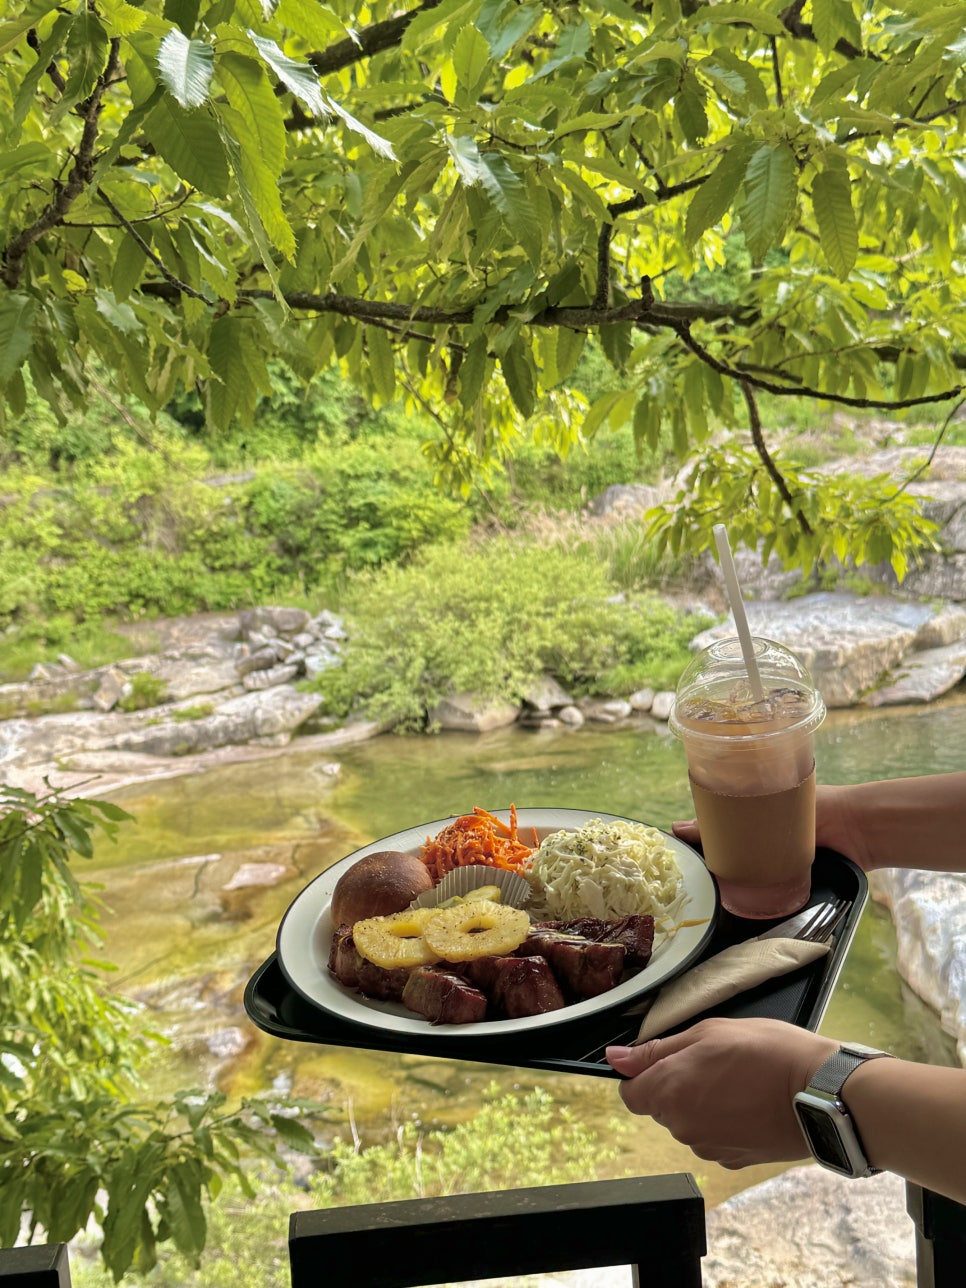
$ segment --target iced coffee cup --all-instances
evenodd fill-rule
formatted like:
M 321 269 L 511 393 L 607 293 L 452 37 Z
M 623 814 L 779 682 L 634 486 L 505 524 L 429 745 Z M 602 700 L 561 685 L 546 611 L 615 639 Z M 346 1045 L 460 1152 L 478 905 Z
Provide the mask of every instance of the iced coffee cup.
M 825 705 L 801 662 L 786 647 L 762 637 L 751 637 L 761 687 L 752 684 L 738 638 L 719 639 L 695 657 L 682 674 L 668 725 L 684 744 L 692 795 L 706 864 L 717 880 L 722 906 L 741 917 L 765 919 L 786 916 L 804 906 L 809 896 L 815 845 L 815 779 L 814 732 L 825 717 Z

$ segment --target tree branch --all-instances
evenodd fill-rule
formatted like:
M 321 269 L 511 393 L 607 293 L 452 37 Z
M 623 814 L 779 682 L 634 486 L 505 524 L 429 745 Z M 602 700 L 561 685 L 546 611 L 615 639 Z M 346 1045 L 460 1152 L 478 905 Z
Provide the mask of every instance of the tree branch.
M 749 381 L 743 380 L 739 383 L 748 408 L 752 440 L 756 451 L 783 500 L 797 520 L 804 535 L 809 536 L 814 535 L 809 522 L 796 503 L 789 489 L 786 481 L 771 457 L 764 440 L 761 421 L 753 387 Z
M 962 395 L 965 387 L 959 384 L 939 393 L 895 400 L 862 398 L 816 389 L 800 383 L 781 384 L 751 375 L 747 370 L 736 368 L 716 358 L 692 336 L 688 324 L 679 322 L 669 322 L 687 348 L 708 365 L 721 374 L 740 383 L 746 382 L 755 388 L 781 396 L 797 395 L 819 401 L 823 401 L 860 408 L 899 409 L 947 401 Z
M 412 21 L 421 14 L 437 7 L 442 0 L 424 0 L 413 10 L 373 24 L 349 38 L 338 42 L 325 50 L 309 53 L 306 58 L 320 76 L 333 73 L 399 44 Z
M 97 80 L 90 96 L 78 110 L 84 124 L 72 171 L 64 184 L 55 184 L 55 196 L 34 223 L 20 232 L 3 251 L 0 278 L 9 289 L 14 290 L 20 283 L 27 251 L 48 231 L 62 222 L 69 208 L 91 183 L 93 175 L 93 160 L 103 96 L 119 68 L 119 38 L 113 38 L 110 43 L 110 50 L 106 67 Z
M 50 62 L 45 70 L 58 92 L 63 93 L 66 87 L 66 81 L 54 62 Z M 37 30 L 31 28 L 27 35 L 27 44 L 39 54 L 42 46 Z
M 210 304 L 216 303 L 210 298 L 176 277 L 164 264 L 147 242 L 109 198 L 100 186 L 96 191 L 99 197 L 144 253 L 155 265 L 167 281 L 182 293 Z
M 649 280 L 642 284 L 640 297 L 617 306 L 600 308 L 593 304 L 581 306 L 556 306 L 542 309 L 527 318 L 528 326 L 555 327 L 584 330 L 628 321 L 658 327 L 675 327 L 698 321 L 719 321 L 725 319 L 753 321 L 756 315 L 751 311 L 708 302 L 668 303 L 654 299 Z M 482 301 L 471 301 L 456 309 L 411 305 L 385 300 L 371 300 L 332 293 L 318 294 L 291 292 L 284 296 L 288 308 L 316 313 L 333 313 L 368 324 L 398 323 L 403 335 L 410 336 L 415 325 L 434 326 L 465 325 L 473 320 Z M 168 281 L 142 283 L 140 290 L 152 297 L 175 300 L 180 289 Z M 511 303 L 502 306 L 492 314 L 491 321 L 502 324 L 518 316 L 525 304 Z M 276 299 L 275 293 L 266 289 L 245 289 L 243 300 Z

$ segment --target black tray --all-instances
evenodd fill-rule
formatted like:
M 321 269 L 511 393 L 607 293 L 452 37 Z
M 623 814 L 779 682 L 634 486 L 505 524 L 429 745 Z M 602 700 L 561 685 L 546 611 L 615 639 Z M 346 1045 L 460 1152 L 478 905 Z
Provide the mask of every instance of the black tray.
M 349 1021 L 318 1008 L 290 988 L 274 953 L 254 973 L 245 989 L 245 1008 L 252 1021 L 265 1032 L 284 1039 L 344 1047 L 390 1051 L 603 1076 L 617 1076 L 604 1057 L 605 1045 L 626 1043 L 636 1037 L 641 1016 L 626 1016 L 620 1008 L 596 1013 L 592 1018 L 538 1029 L 532 1036 L 523 1034 L 491 1039 L 429 1036 L 424 1040 Z M 711 1015 L 775 1018 L 815 1030 L 820 1024 L 869 894 L 865 874 L 854 863 L 831 850 L 818 850 L 813 870 L 811 903 L 841 897 L 851 905 L 834 938 L 832 951 L 819 961 L 754 988 L 688 1022 Z M 702 960 L 735 943 L 754 937 L 775 922 L 743 920 L 721 910 Z

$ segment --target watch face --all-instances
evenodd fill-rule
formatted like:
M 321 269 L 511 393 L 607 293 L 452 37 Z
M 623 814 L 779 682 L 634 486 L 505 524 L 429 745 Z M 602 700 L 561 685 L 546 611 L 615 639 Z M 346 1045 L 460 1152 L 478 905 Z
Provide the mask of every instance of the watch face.
M 846 1176 L 856 1176 L 854 1163 L 847 1150 L 846 1145 L 838 1129 L 838 1124 L 826 1109 L 799 1099 L 795 1103 L 795 1110 L 813 1157 L 823 1165 Z

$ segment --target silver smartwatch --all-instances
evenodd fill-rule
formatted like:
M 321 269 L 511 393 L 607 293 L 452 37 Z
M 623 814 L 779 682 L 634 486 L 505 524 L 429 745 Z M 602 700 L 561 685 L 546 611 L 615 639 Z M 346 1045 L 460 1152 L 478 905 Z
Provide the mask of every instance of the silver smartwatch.
M 853 1178 L 873 1176 L 881 1170 L 870 1166 L 853 1121 L 841 1097 L 842 1088 L 851 1074 L 866 1061 L 889 1056 L 889 1053 L 858 1044 L 842 1045 L 816 1072 L 807 1088 L 794 1096 L 793 1106 L 807 1144 L 813 1157 L 819 1164 L 841 1175 Z

